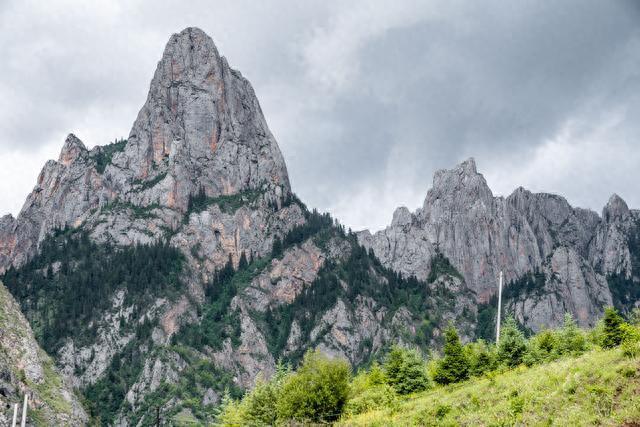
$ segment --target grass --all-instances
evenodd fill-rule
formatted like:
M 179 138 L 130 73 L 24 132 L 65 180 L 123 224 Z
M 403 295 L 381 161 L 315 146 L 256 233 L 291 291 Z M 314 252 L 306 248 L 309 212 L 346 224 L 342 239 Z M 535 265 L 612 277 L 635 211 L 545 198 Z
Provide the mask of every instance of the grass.
M 616 426 L 640 422 L 640 361 L 624 357 L 618 348 L 610 351 L 594 350 L 576 358 L 570 358 L 530 368 L 522 367 L 503 373 L 470 380 L 464 383 L 436 388 L 414 395 L 399 403 L 396 407 L 377 410 L 342 420 L 340 425 L 351 426 L 386 426 L 391 425 L 406 426 L 411 425 L 432 426 L 501 426 L 505 425 L 550 426 L 586 426 L 593 425 Z
M 29 383 L 30 387 L 36 389 L 39 393 L 40 398 L 45 401 L 50 408 L 55 412 L 61 414 L 71 414 L 72 410 L 71 403 L 63 398 L 61 391 L 63 388 L 62 378 L 57 374 L 54 369 L 53 363 L 43 351 L 39 351 L 40 358 L 43 362 L 44 380 L 40 383 Z

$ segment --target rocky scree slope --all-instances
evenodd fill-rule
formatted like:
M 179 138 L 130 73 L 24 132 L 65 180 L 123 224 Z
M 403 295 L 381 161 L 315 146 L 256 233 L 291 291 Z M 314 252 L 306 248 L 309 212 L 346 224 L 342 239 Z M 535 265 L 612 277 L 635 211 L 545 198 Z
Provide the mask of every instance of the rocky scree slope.
M 71 388 L 67 386 L 55 368 L 52 360 L 38 345 L 27 321 L 22 314 L 18 304 L 4 286 L 0 282 L 0 425 L 9 427 L 13 414 L 14 404 L 19 404 L 19 417 L 22 412 L 22 400 L 25 393 L 29 394 L 29 401 L 27 422 L 31 425 L 59 425 L 72 426 L 81 425 L 87 422 L 88 417 Z
M 306 348 L 317 347 L 328 353 L 346 357 L 355 365 L 367 362 L 391 342 L 415 342 L 425 347 L 439 339 L 439 326 L 452 319 L 469 337 L 476 313 L 473 296 L 458 273 L 443 256 L 434 260 L 433 275 L 428 281 L 400 275 L 384 266 L 329 216 L 310 211 L 292 194 L 283 157 L 267 126 L 251 85 L 220 56 L 211 38 L 197 28 L 189 28 L 172 36 L 156 69 L 147 98 L 127 139 L 89 150 L 74 134 L 67 137 L 58 160 L 47 162 L 17 219 L 7 215 L 0 220 L 0 271 L 7 286 L 17 298 L 40 343 L 51 354 L 66 380 L 84 394 L 92 419 L 104 424 L 147 425 L 155 422 L 156 408 L 161 408 L 162 418 L 211 423 L 225 388 L 233 395 L 252 384 L 259 373 L 270 375 L 279 359 L 295 363 Z
M 561 196 L 532 192 L 519 188 L 506 198 L 494 197 L 483 176 L 477 172 L 475 160 L 469 159 L 451 170 L 438 170 L 422 207 L 412 214 L 406 207 L 397 208 L 390 227 L 373 234 L 366 230 L 357 234 L 359 242 L 372 250 L 385 266 L 407 275 L 426 278 L 430 272 L 432 257 L 441 252 L 464 277 L 466 284 L 475 295 L 480 306 L 481 329 L 492 330 L 486 323 L 494 322 L 495 316 L 493 309 L 499 272 L 503 270 L 507 281 L 505 293 L 507 307 L 523 325 L 535 331 L 543 327 L 560 326 L 565 312 L 571 313 L 581 326 L 592 326 L 602 314 L 603 307 L 614 304 L 625 312 L 640 305 L 640 252 L 639 239 L 640 211 L 630 209 L 620 197 L 613 195 L 600 216 L 592 211 L 573 207 Z

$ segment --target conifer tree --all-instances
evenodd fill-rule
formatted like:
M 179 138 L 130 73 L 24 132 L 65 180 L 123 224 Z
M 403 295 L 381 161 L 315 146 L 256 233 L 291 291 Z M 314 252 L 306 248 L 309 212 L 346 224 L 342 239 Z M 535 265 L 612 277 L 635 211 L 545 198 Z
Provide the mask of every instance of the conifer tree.
M 623 330 L 622 326 L 624 322 L 616 309 L 612 307 L 606 307 L 603 320 L 604 326 L 604 333 L 602 345 L 605 348 L 612 348 L 618 346 L 621 342 L 623 338 Z
M 527 347 L 527 343 L 522 331 L 520 331 L 515 320 L 511 315 L 506 320 L 500 335 L 500 339 L 498 347 L 498 354 L 500 361 L 511 367 L 517 366 L 523 362 L 523 358 L 526 352 Z
M 241 254 L 239 261 L 238 270 L 242 270 L 246 268 L 248 265 L 247 259 L 246 255 L 244 251 L 242 251 Z
M 282 255 L 283 249 L 282 242 L 280 238 L 276 237 L 273 242 L 272 249 L 272 257 L 277 258 L 278 258 Z
M 388 383 L 400 394 L 406 394 L 426 390 L 429 386 L 429 382 L 425 367 L 424 361 L 417 351 L 394 346 L 389 353 L 385 362 L 384 367 Z
M 466 380 L 469 376 L 469 361 L 464 353 L 456 328 L 451 325 L 445 330 L 444 356 L 440 361 L 434 379 L 438 384 L 448 384 Z

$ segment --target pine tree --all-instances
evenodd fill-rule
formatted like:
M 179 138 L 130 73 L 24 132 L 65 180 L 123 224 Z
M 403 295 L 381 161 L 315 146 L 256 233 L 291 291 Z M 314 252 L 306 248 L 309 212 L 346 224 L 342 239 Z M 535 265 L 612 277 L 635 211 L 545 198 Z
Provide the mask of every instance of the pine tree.
M 283 251 L 282 240 L 278 237 L 276 237 L 273 242 L 272 249 L 272 257 L 274 258 L 278 258 L 282 255 Z
M 434 379 L 438 384 L 448 384 L 466 380 L 469 376 L 469 361 L 464 353 L 456 328 L 451 325 L 445 330 L 444 356 L 440 361 Z
M 417 351 L 394 346 L 389 353 L 385 362 L 384 368 L 388 383 L 400 394 L 406 394 L 426 390 L 429 386 L 429 382 L 424 361 Z
M 605 348 L 612 348 L 617 346 L 622 342 L 623 336 L 623 330 L 622 326 L 624 322 L 616 309 L 612 307 L 606 307 L 603 320 L 604 326 L 604 333 L 602 345 Z
M 523 358 L 526 352 L 527 344 L 525 337 L 518 327 L 515 319 L 510 315 L 506 320 L 500 335 L 500 341 L 498 347 L 498 354 L 500 361 L 511 367 L 517 366 L 523 362 Z
M 240 260 L 239 258 L 238 270 L 242 270 L 246 268 L 247 268 L 248 264 L 246 255 L 244 251 L 241 252 Z

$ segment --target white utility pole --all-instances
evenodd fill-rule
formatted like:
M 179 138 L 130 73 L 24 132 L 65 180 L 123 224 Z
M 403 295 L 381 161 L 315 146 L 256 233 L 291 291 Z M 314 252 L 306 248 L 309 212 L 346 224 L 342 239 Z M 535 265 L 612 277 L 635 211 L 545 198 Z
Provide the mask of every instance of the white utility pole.
M 499 342 L 500 335 L 501 313 L 501 300 L 502 296 L 503 278 L 503 273 L 504 272 L 500 271 L 499 280 L 498 302 L 498 311 L 497 315 L 496 332 L 496 344 L 500 343 Z
M 27 408 L 28 396 L 25 392 L 24 400 L 22 418 L 21 423 L 21 427 L 26 427 L 27 412 Z
M 14 404 L 13 418 L 12 421 L 12 427 L 16 427 L 18 410 L 18 403 Z

